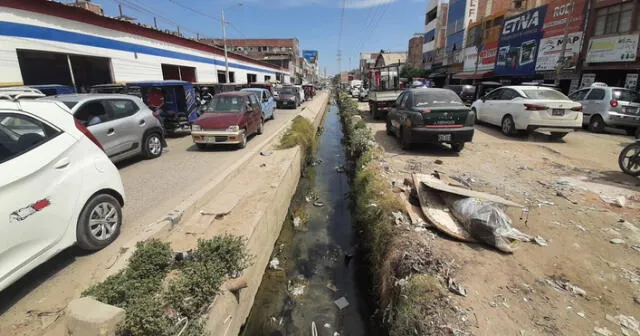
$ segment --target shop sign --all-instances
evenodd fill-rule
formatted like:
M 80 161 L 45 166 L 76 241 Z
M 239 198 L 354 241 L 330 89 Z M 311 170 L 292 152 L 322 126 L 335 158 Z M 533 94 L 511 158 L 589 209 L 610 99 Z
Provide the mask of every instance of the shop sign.
M 540 43 L 536 64 L 536 71 L 548 71 L 555 70 L 559 65 L 564 68 L 571 67 L 576 65 L 577 59 L 582 44 L 584 19 L 585 15 L 586 0 L 564 0 L 555 4 L 548 4 L 543 27 L 543 37 Z M 564 55 L 564 59 L 559 59 L 562 55 L 563 44 L 565 33 L 567 33 L 567 38 Z
M 598 38 L 591 38 L 586 57 L 586 62 L 589 63 L 614 62 L 634 62 L 637 58 L 639 35 L 637 34 L 630 34 L 626 35 Z
M 476 61 L 479 64 L 478 48 L 475 46 L 470 47 L 466 48 L 463 50 L 464 56 L 463 71 L 467 72 L 471 72 L 475 71 L 476 67 Z
M 636 89 L 638 85 L 638 79 L 639 75 L 636 73 L 632 74 L 627 74 L 625 80 L 625 88 L 633 90 L 637 90 Z
M 580 88 L 588 87 L 595 82 L 596 76 L 596 74 L 594 73 L 585 73 L 582 75 L 582 79 L 580 83 Z
M 558 65 L 562 65 L 563 68 L 571 67 L 576 65 L 577 56 L 581 49 L 583 32 L 576 32 L 568 35 L 563 60 L 561 60 L 563 45 L 564 35 L 562 35 L 541 39 L 539 47 L 540 49 L 537 57 L 535 71 L 548 71 L 555 70 Z
M 547 8 L 546 5 L 525 12 L 519 15 L 504 20 L 497 55 L 495 69 L 496 75 L 530 75 L 535 73 L 535 67 L 539 44 L 542 34 L 542 29 Z

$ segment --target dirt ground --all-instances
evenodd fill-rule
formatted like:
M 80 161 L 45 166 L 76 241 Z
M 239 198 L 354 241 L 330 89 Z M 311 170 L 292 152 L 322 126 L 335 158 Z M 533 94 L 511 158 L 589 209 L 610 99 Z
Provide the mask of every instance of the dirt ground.
M 421 146 L 410 151 L 401 150 L 393 137 L 386 135 L 384 122 L 367 120 L 376 140 L 386 151 L 381 165 L 386 169 L 385 177 L 390 181 L 401 181 L 412 172 L 431 173 L 435 170 L 463 179 L 475 190 L 491 193 L 525 205 L 529 211 L 526 223 L 522 209 L 507 209 L 516 228 L 530 235 L 543 237 L 549 243 L 546 247 L 522 242 L 514 254 L 504 254 L 484 245 L 463 243 L 450 239 L 436 231 L 414 232 L 418 234 L 437 235 L 432 244 L 438 251 L 454 259 L 459 268 L 455 278 L 467 289 L 467 297 L 452 295 L 456 306 L 471 310 L 468 331 L 475 335 L 601 335 L 623 335 L 617 319 L 621 315 L 636 318 L 626 322 L 628 335 L 640 335 L 638 331 L 630 331 L 640 318 L 640 179 L 624 175 L 618 168 L 617 157 L 623 146 L 630 142 L 632 138 L 617 135 L 580 132 L 570 134 L 560 141 L 550 141 L 543 135 L 508 138 L 502 135 L 497 127 L 477 125 L 473 143 L 468 143 L 462 153 L 457 154 L 442 146 Z M 585 291 L 585 296 L 551 286 L 547 279 L 564 279 Z M 624 207 L 609 204 L 619 196 L 624 196 Z M 368 110 L 366 103 L 359 103 L 359 110 Z M 625 241 L 616 245 L 610 241 L 616 238 Z

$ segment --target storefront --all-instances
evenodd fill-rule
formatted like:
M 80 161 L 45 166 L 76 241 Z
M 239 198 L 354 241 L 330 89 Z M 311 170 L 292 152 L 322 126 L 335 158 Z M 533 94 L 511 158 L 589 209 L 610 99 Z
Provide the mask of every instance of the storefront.
M 626 87 L 634 90 L 638 90 L 638 77 L 640 73 L 640 63 L 638 59 L 638 51 L 640 34 L 638 33 L 615 36 L 592 38 L 589 43 L 586 53 L 585 65 L 582 70 L 581 86 L 594 82 L 603 82 L 610 86 Z

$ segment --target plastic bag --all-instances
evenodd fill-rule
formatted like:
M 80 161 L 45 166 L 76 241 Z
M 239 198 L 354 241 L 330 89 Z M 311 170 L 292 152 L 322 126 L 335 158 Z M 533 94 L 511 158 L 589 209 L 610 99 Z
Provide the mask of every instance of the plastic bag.
M 512 243 L 514 240 L 525 241 L 531 241 L 532 237 L 523 233 L 512 226 L 512 222 L 506 213 L 494 202 L 472 198 L 463 198 L 453 202 L 450 206 L 452 213 L 470 235 L 477 240 L 486 244 L 493 246 L 502 251 L 507 252 L 513 252 L 513 247 Z

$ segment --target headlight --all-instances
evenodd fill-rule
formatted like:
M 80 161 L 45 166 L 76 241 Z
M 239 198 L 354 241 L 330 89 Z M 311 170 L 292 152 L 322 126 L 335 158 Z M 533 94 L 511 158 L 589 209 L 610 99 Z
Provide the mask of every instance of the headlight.
M 194 124 L 191 127 L 192 131 L 200 131 L 201 129 L 202 128 L 198 125 Z
M 295 101 L 295 97 L 290 97 L 289 100 L 294 101 Z
M 237 125 L 232 125 L 227 128 L 227 132 L 238 132 L 240 131 L 240 127 Z

